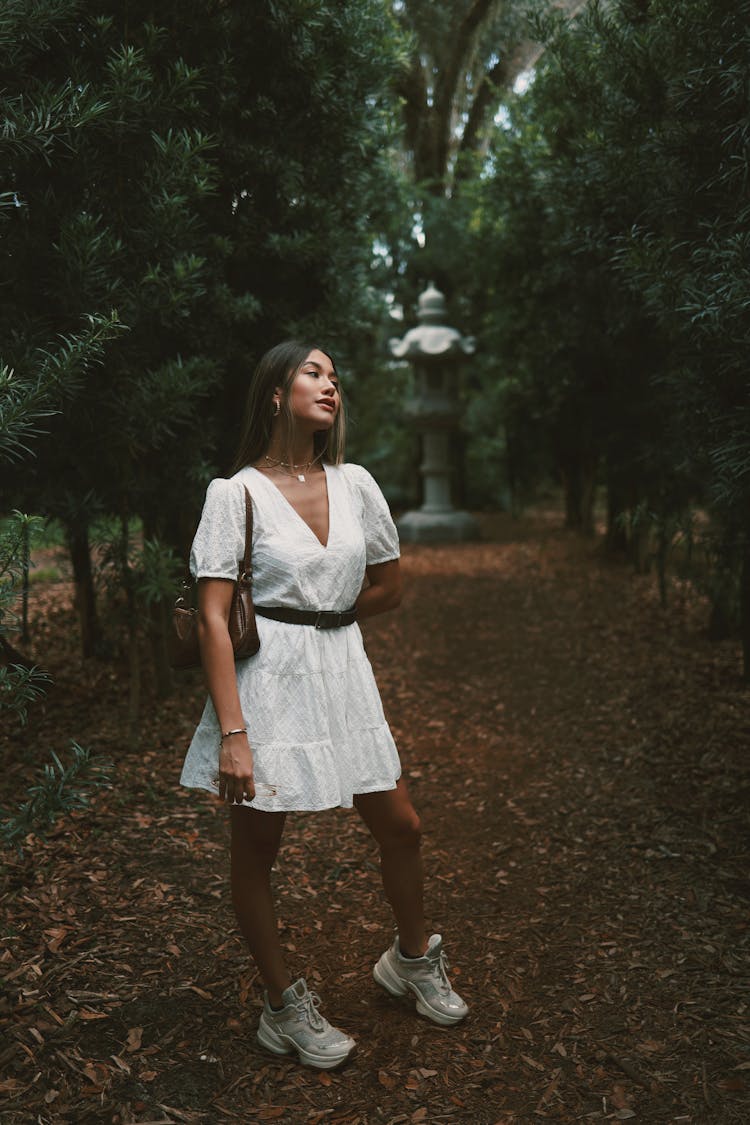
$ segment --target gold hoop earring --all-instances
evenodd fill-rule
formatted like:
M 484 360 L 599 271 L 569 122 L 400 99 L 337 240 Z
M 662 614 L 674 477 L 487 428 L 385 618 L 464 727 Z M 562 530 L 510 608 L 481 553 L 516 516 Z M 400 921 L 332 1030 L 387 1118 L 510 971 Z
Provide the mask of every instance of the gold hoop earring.
M 274 400 L 274 406 L 275 408 L 273 412 L 273 417 L 278 417 L 281 408 L 279 400 Z

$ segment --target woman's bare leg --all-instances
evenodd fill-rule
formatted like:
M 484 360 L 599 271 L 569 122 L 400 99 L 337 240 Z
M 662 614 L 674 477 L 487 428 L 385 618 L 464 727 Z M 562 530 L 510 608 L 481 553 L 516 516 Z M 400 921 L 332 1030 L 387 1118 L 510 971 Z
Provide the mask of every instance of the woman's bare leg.
M 277 1008 L 283 1003 L 281 995 L 291 982 L 282 952 L 270 882 L 270 873 L 278 851 L 285 821 L 285 813 L 270 813 L 235 805 L 230 808 L 231 832 L 231 884 L 233 903 L 238 922 L 267 990 L 270 1003 Z
M 421 956 L 427 948 L 423 908 L 423 871 L 420 848 L 421 834 L 420 820 L 411 802 L 405 781 L 401 778 L 395 790 L 354 796 L 355 806 L 380 847 L 381 875 L 386 896 L 394 912 L 398 928 L 401 953 L 412 956 Z

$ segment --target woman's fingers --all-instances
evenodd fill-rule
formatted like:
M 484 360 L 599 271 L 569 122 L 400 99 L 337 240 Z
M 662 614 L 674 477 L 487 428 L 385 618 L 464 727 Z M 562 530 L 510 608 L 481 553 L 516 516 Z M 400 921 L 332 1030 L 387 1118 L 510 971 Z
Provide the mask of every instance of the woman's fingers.
M 255 795 L 255 788 L 252 774 L 240 780 L 240 800 L 252 800 Z
M 252 753 L 245 737 L 233 739 L 231 746 L 222 743 L 220 751 L 220 799 L 233 803 L 240 803 L 244 800 L 251 800 L 255 795 L 253 776 L 253 762 Z M 238 741 L 244 745 L 233 745 Z
M 252 800 L 255 795 L 255 786 L 252 774 L 241 777 L 230 774 L 220 773 L 219 786 L 219 795 L 221 800 L 231 803 L 240 803 L 244 800 Z
M 246 787 L 242 779 L 237 778 L 235 781 L 235 803 L 241 803 L 245 799 Z

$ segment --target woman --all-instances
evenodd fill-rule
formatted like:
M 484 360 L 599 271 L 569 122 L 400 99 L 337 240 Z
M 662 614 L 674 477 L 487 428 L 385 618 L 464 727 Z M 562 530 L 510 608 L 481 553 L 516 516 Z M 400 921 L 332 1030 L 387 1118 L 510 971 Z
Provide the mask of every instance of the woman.
M 393 995 L 414 994 L 418 1011 L 440 1025 L 456 1024 L 469 1010 L 448 982 L 440 934 L 427 938 L 423 919 L 419 821 L 400 775 L 400 764 L 356 621 L 398 606 L 401 595 L 398 537 L 385 500 L 371 475 L 359 465 L 343 464 L 344 420 L 339 380 L 332 358 L 321 349 L 292 341 L 278 345 L 263 357 L 252 380 L 234 476 L 211 481 L 191 553 L 191 571 L 198 581 L 198 625 L 203 665 L 210 695 L 185 761 L 181 784 L 215 791 L 231 808 L 231 885 L 237 919 L 267 990 L 257 1038 L 277 1055 L 297 1052 L 300 1061 L 321 1068 L 335 1067 L 349 1055 L 355 1042 L 323 1018 L 303 978 L 291 982 L 278 935 L 269 877 L 288 811 L 355 806 L 380 847 L 382 881 L 397 922 L 398 936 L 374 967 L 374 979 Z M 235 663 L 228 631 L 228 615 L 245 539 L 245 485 L 253 503 L 253 591 L 261 648 L 255 656 Z

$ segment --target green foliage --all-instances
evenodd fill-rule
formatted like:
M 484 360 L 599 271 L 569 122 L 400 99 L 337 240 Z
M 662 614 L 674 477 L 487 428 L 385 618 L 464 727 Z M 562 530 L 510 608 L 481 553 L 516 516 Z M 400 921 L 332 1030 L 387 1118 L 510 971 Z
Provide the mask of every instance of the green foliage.
M 36 567 L 29 573 L 29 581 L 31 585 L 41 584 L 61 581 L 62 576 L 60 571 L 56 566 L 46 567 Z
M 41 781 L 27 790 L 27 798 L 16 813 L 0 823 L 0 841 L 6 846 L 17 845 L 30 831 L 43 832 L 61 815 L 73 809 L 85 807 L 93 790 L 106 783 L 105 763 L 92 763 L 90 753 L 73 742 L 72 761 L 65 767 L 53 750 L 51 763 L 45 766 Z M 44 521 L 39 517 L 15 513 L 0 525 L 0 640 L 12 630 L 16 619 L 14 608 L 18 595 L 17 586 L 22 576 L 24 543 L 31 544 L 42 531 Z M 45 694 L 52 677 L 38 667 L 11 662 L 0 666 L 0 714 L 5 720 L 14 719 L 21 725 L 26 724 L 29 707 Z
M 132 560 L 131 565 L 136 594 L 145 606 L 156 604 L 162 600 L 171 598 L 184 571 L 184 565 L 173 550 L 156 539 L 146 539 Z
M 510 431 L 526 432 L 525 449 L 547 449 L 563 477 L 582 465 L 601 465 L 613 516 L 647 510 L 658 535 L 693 504 L 709 504 L 725 524 L 745 526 L 750 490 L 746 357 L 748 348 L 750 285 L 747 250 L 749 162 L 746 83 L 750 4 L 658 0 L 637 4 L 621 0 L 607 5 L 591 3 L 572 24 L 557 14 L 536 26 L 547 47 L 530 92 L 510 106 L 511 128 L 499 132 L 490 154 L 493 168 L 477 206 L 486 249 L 479 286 L 494 299 L 481 328 L 486 346 L 514 373 L 502 406 Z
M 11 516 L 0 524 L 0 640 L 11 631 L 17 628 L 15 608 L 19 595 L 18 588 L 29 565 L 29 554 L 32 545 L 38 538 L 44 523 L 40 517 L 27 515 L 15 510 Z M 21 667 L 4 672 L 0 666 L 0 711 L 7 709 L 15 711 L 21 721 L 25 721 L 27 705 L 40 693 L 41 686 L 46 678 L 44 674 L 35 670 L 28 678 Z
M 405 156 L 420 211 L 429 206 L 430 197 L 438 199 L 457 195 L 464 182 L 470 181 L 475 169 L 475 160 L 492 128 L 493 117 L 501 101 L 533 53 L 534 45 L 526 36 L 526 14 L 544 6 L 544 0 L 525 0 L 524 4 L 488 0 L 405 0 L 394 7 L 394 19 L 402 35 L 401 57 L 395 87 L 401 101 Z M 428 241 L 435 230 L 424 215 Z M 560 0 L 564 10 L 571 6 L 571 0 Z
M 103 584 L 107 590 L 111 607 L 116 607 L 119 593 L 124 589 L 131 591 L 140 612 L 166 599 L 173 598 L 180 581 L 185 575 L 185 565 L 172 548 L 155 538 L 145 538 L 134 535 L 134 528 L 125 522 L 110 538 L 98 540 L 100 558 L 99 569 Z
M 66 765 L 53 750 L 51 754 L 52 761 L 44 766 L 39 781 L 28 789 L 26 800 L 17 811 L 0 822 L 0 841 L 5 847 L 14 846 L 20 848 L 22 840 L 31 832 L 42 834 L 55 824 L 59 816 L 87 807 L 92 796 L 97 790 L 110 784 L 109 775 L 111 763 L 93 758 L 89 751 L 72 741 L 70 760 Z
M 386 89 L 398 56 L 398 35 L 380 0 L 363 0 L 347 6 L 297 1 L 246 7 L 166 3 L 156 16 L 145 2 L 122 6 L 104 0 L 94 12 L 86 5 L 39 4 L 28 21 L 21 3 L 6 8 L 0 31 L 0 57 L 6 61 L 4 107 L 9 119 L 33 113 L 49 126 L 43 147 L 34 142 L 32 125 L 25 121 L 30 143 L 12 149 L 11 182 L 17 206 L 7 209 L 4 267 L 9 299 L 0 309 L 7 363 L 20 371 L 31 365 L 30 350 L 51 323 L 64 330 L 80 316 L 114 308 L 128 331 L 107 349 L 105 369 L 79 386 L 74 407 L 48 424 L 50 440 L 37 445 L 37 463 L 16 476 L 14 497 L 56 515 L 96 484 L 97 504 L 113 514 L 140 514 L 153 531 L 177 544 L 186 507 L 193 512 L 213 463 L 229 461 L 248 372 L 266 346 L 293 332 L 317 333 L 340 352 L 351 332 L 373 317 L 367 289 L 373 225 L 390 223 L 389 183 L 393 181 L 384 141 L 393 116 Z M 76 450 L 76 464 L 62 466 L 71 447 Z
M 369 288 L 373 231 L 393 223 L 396 193 L 386 142 L 394 111 L 386 92 L 399 56 L 399 36 L 382 0 L 362 0 L 346 5 L 299 0 L 238 6 L 168 1 L 157 12 L 143 0 L 123 6 L 108 0 L 92 5 L 39 0 L 30 19 L 21 3 L 6 5 L 0 18 L 0 55 L 8 160 L 0 216 L 4 237 L 0 254 L 0 328 L 4 362 L 24 392 L 7 398 L 5 431 L 14 445 L 16 466 L 2 475 L 0 509 L 20 504 L 62 522 L 79 586 L 85 652 L 96 652 L 101 643 L 87 558 L 92 520 L 108 518 L 131 529 L 140 519 L 146 540 L 142 560 L 126 559 L 118 570 L 130 617 L 154 599 L 168 587 L 169 550 L 185 550 L 207 480 L 230 461 L 249 372 L 266 347 L 295 332 L 319 337 L 344 364 L 352 337 L 377 325 L 383 310 Z M 67 379 L 66 396 L 32 398 L 41 352 L 51 337 L 77 338 L 82 317 L 118 323 L 100 351 L 101 363 Z
M 19 460 L 32 452 L 27 441 L 43 432 L 40 422 L 58 413 L 61 405 L 79 389 L 87 372 L 102 359 L 104 345 L 120 331 L 117 314 L 113 312 L 108 315 L 87 316 L 88 327 L 61 339 L 55 350 L 38 346 L 29 355 L 22 374 L 17 374 L 6 364 L 0 364 L 0 456 L 4 461 Z
M 0 629 L 2 625 L 2 615 L 7 612 L 7 607 L 15 596 L 15 585 L 20 578 L 22 566 L 20 555 L 25 538 L 35 539 L 40 535 L 45 521 L 39 516 L 29 516 L 15 510 L 11 516 L 0 524 L 0 598 L 5 600 L 0 602 Z
M 26 724 L 29 706 L 44 696 L 48 685 L 52 682 L 51 677 L 42 669 L 35 667 L 27 668 L 23 665 L 10 664 L 0 666 L 0 711 L 16 718 L 21 726 Z

